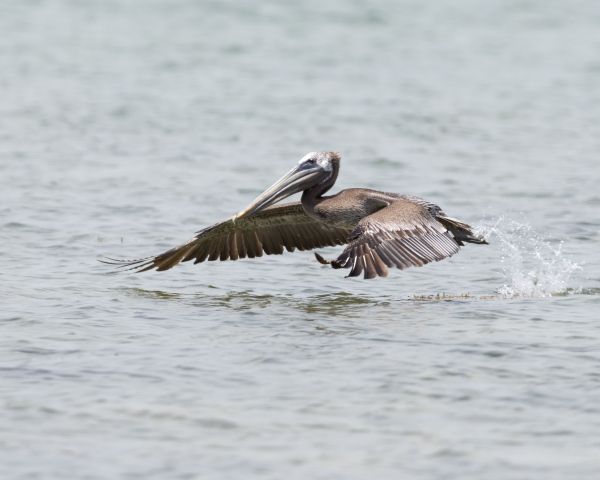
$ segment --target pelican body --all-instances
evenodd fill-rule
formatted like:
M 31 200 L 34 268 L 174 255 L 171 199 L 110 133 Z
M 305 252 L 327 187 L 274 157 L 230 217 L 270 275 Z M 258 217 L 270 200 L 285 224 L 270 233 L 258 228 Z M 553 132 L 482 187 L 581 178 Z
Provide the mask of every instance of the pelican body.
M 229 219 L 199 231 L 190 241 L 156 256 L 135 260 L 121 260 L 107 259 L 109 263 L 140 272 L 155 269 L 159 271 L 167 270 L 179 263 L 192 260 L 196 262 L 260 257 L 264 254 L 281 254 L 285 251 L 308 250 L 329 246 L 346 245 L 342 253 L 335 259 L 330 261 L 315 253 L 317 260 L 336 269 L 350 269 L 348 276 L 353 277 L 362 275 L 367 279 L 388 275 L 390 267 L 403 269 L 413 266 L 420 266 L 452 256 L 466 243 L 487 244 L 483 238 L 474 234 L 469 225 L 446 215 L 439 206 L 417 197 L 360 188 L 345 189 L 334 195 L 325 195 L 334 185 L 339 172 L 341 157 L 337 152 L 310 152 L 294 168 L 261 194 L 246 208 Z M 300 202 L 274 205 L 278 202 L 298 192 L 303 192 Z

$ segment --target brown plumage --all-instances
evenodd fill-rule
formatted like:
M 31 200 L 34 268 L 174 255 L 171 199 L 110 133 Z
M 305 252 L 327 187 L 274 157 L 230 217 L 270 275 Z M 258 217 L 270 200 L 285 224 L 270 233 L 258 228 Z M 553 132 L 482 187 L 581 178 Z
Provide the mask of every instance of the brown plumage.
M 455 254 L 464 243 L 487 243 L 484 239 L 475 235 L 469 225 L 449 217 L 438 206 L 417 197 L 405 196 L 366 189 L 348 189 L 331 196 L 323 196 L 334 184 L 339 171 L 340 156 L 332 151 L 307 154 L 296 167 L 262 194 L 246 209 L 230 219 L 202 230 L 190 241 L 156 256 L 135 260 L 121 260 L 107 259 L 103 262 L 139 272 L 155 269 L 159 271 L 170 269 L 178 263 L 193 260 L 197 262 L 259 257 L 265 254 L 281 254 L 285 251 L 307 250 L 329 246 L 347 245 L 337 260 L 328 261 L 315 252 L 317 260 L 334 268 L 350 268 L 349 277 L 363 274 L 366 279 L 388 275 L 388 267 L 407 268 L 441 260 Z M 303 191 L 301 202 L 275 206 L 271 205 L 299 191 Z
M 184 244 L 169 250 L 159 255 L 135 260 L 118 260 L 108 259 L 107 263 L 130 268 L 139 272 L 155 269 L 159 271 L 167 270 L 179 263 L 194 260 L 194 263 L 219 260 L 236 260 L 240 258 L 251 258 L 260 257 L 264 254 L 281 254 L 286 250 L 290 252 L 345 244 L 350 230 L 328 225 L 318 221 L 306 214 L 300 202 L 269 207 L 249 217 L 234 220 L 230 219 L 199 231 L 194 238 Z

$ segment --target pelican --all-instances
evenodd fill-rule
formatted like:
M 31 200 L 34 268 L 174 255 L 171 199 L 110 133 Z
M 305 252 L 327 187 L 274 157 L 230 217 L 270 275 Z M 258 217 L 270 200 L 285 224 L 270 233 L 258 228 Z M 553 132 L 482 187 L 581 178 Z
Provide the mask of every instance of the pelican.
M 170 269 L 181 262 L 194 261 L 236 260 L 240 258 L 251 258 L 297 250 L 310 250 L 329 246 L 346 245 L 343 251 L 336 259 L 327 260 L 315 252 L 318 261 L 335 269 L 349 269 L 349 277 L 364 275 L 365 279 L 387 276 L 389 267 L 403 269 L 413 266 L 420 266 L 452 256 L 466 243 L 487 244 L 485 239 L 475 234 L 469 225 L 446 215 L 439 206 L 418 197 L 384 192 L 363 188 L 350 188 L 333 195 L 325 195 L 333 186 L 339 173 L 341 157 L 337 152 L 311 152 L 304 156 L 294 168 L 261 194 L 243 210 L 226 220 L 199 231 L 191 240 L 156 256 L 132 260 L 105 259 L 105 262 L 139 272 L 155 269 L 161 271 Z M 277 205 L 273 204 L 302 191 L 301 201 Z

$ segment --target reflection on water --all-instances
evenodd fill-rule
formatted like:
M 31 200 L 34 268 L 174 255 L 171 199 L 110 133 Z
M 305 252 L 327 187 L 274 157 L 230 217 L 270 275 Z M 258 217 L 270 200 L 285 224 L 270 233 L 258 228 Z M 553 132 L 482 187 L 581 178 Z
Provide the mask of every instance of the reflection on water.
M 198 306 L 221 307 L 239 311 L 264 308 L 270 306 L 279 306 L 303 311 L 308 314 L 313 313 L 325 313 L 329 315 L 338 315 L 342 316 L 352 313 L 353 309 L 377 305 L 382 306 L 388 305 L 390 300 L 380 296 L 369 297 L 348 292 L 337 292 L 329 294 L 319 294 L 300 297 L 295 297 L 288 295 L 281 295 L 259 294 L 250 290 L 232 291 L 222 294 L 216 292 L 212 293 L 181 293 L 156 290 L 146 290 L 142 288 L 127 288 L 118 290 L 129 296 L 159 300 L 177 301 Z
M 374 299 L 345 292 L 339 292 L 332 294 L 324 294 L 315 296 L 296 303 L 294 308 L 299 308 L 309 315 L 314 313 L 318 313 L 330 316 L 350 316 L 359 315 L 373 306 L 384 307 L 390 304 L 383 298 Z
M 176 300 L 184 298 L 184 295 L 177 293 L 173 292 L 169 292 L 158 290 L 146 290 L 142 288 L 126 288 L 118 291 L 122 291 L 127 295 L 138 297 L 160 300 Z

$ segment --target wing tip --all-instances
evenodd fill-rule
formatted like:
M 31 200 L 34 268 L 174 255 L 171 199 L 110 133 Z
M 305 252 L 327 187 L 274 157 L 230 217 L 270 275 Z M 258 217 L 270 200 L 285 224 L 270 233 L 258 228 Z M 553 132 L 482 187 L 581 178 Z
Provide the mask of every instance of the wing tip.
M 102 264 L 109 265 L 116 268 L 111 273 L 121 273 L 125 272 L 140 273 L 155 268 L 154 257 L 148 257 L 137 259 L 124 259 L 109 257 L 102 257 L 97 260 Z

